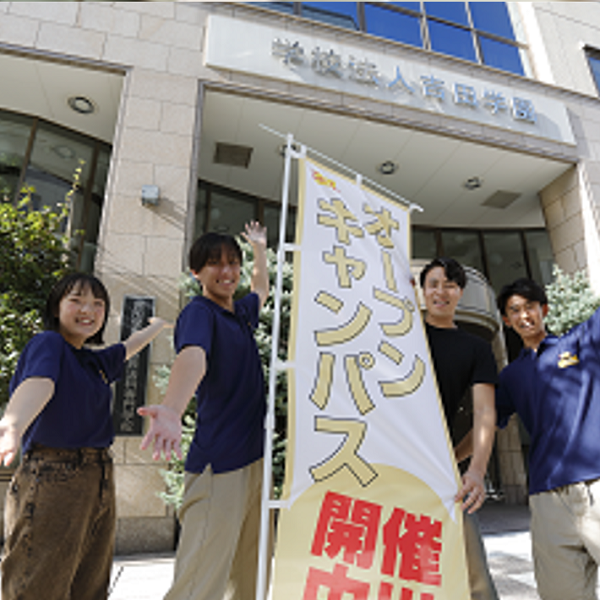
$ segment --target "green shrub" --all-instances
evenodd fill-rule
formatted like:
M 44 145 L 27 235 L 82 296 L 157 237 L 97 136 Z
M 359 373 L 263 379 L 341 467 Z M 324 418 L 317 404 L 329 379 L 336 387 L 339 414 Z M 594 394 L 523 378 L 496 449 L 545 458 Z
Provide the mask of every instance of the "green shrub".
M 559 267 L 555 265 L 553 271 L 554 280 L 545 287 L 548 299 L 549 311 L 545 321 L 548 330 L 558 336 L 562 335 L 578 324 L 588 319 L 600 305 L 600 297 L 596 296 L 590 287 L 588 278 L 584 271 L 577 272 L 572 275 L 565 274 Z
M 0 200 L 0 407 L 8 402 L 8 386 L 21 352 L 27 341 L 42 328 L 42 314 L 48 292 L 57 279 L 66 273 L 70 264 L 66 238 L 61 232 L 68 212 L 65 204 L 57 213 L 47 208 L 38 211 L 28 210 L 29 199 L 27 195 L 18 207 Z

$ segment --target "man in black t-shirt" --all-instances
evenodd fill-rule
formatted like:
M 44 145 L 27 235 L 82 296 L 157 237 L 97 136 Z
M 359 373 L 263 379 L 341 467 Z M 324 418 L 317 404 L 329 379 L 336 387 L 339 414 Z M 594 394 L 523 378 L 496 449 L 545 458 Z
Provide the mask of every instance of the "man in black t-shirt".
M 425 326 L 439 390 L 449 431 L 454 420 L 461 400 L 470 388 L 473 400 L 473 433 L 455 447 L 456 458 L 459 463 L 473 452 L 468 467 L 462 477 L 462 486 L 455 498 L 462 502 L 464 514 L 465 546 L 471 594 L 473 600 L 497 600 L 498 596 L 490 575 L 475 513 L 485 500 L 485 490 L 484 479 L 493 444 L 496 422 L 494 387 L 497 377 L 496 364 L 489 344 L 482 339 L 457 328 L 454 320 L 456 308 L 466 285 L 466 275 L 461 265 L 453 259 L 438 258 L 426 265 L 419 276 L 426 307 Z

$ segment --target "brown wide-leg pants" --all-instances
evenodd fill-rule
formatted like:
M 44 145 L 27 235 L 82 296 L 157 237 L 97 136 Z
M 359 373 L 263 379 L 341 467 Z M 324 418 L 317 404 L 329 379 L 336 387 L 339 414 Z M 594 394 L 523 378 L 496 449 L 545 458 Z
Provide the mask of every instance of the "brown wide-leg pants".
M 10 484 L 5 505 L 5 547 L 1 566 L 2 576 L 2 600 L 105 600 L 107 596 L 114 545 L 115 527 L 115 493 L 112 461 L 108 450 L 85 448 L 72 450 L 36 447 L 24 457 Z

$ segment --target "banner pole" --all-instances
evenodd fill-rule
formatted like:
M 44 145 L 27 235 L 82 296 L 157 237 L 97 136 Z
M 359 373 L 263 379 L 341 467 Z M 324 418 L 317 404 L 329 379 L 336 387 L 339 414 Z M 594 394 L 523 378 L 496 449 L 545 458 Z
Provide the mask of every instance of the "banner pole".
M 275 400 L 280 324 L 282 282 L 283 278 L 283 263 L 285 259 L 285 244 L 289 191 L 293 138 L 292 134 L 287 134 L 286 138 L 284 172 L 282 187 L 282 197 L 277 258 L 276 286 L 274 296 L 274 316 L 273 320 L 267 413 L 265 421 L 265 443 L 263 465 L 263 481 L 261 503 L 261 515 L 256 593 L 256 600 L 266 600 L 267 582 L 268 562 L 271 558 L 268 554 L 269 527 L 270 523 L 269 513 L 270 507 L 273 436 L 275 421 Z

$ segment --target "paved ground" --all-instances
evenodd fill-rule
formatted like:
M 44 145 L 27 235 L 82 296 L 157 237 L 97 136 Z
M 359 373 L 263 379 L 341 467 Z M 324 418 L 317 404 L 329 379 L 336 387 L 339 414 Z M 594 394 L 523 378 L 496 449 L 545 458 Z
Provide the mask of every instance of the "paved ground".
M 489 567 L 501 600 L 539 600 L 539 596 L 536 591 L 532 565 L 529 528 L 529 512 L 526 506 L 509 506 L 488 502 L 480 512 L 480 525 L 487 553 Z
M 527 507 L 519 506 L 507 506 L 500 504 L 487 504 L 480 512 L 480 522 L 488 557 L 491 572 L 496 584 L 501 600 L 539 600 L 535 587 L 531 559 L 529 529 L 529 513 Z M 117 557 L 114 563 L 112 589 L 110 600 L 161 600 L 168 589 L 172 578 L 173 566 L 173 554 L 163 555 L 124 557 Z

